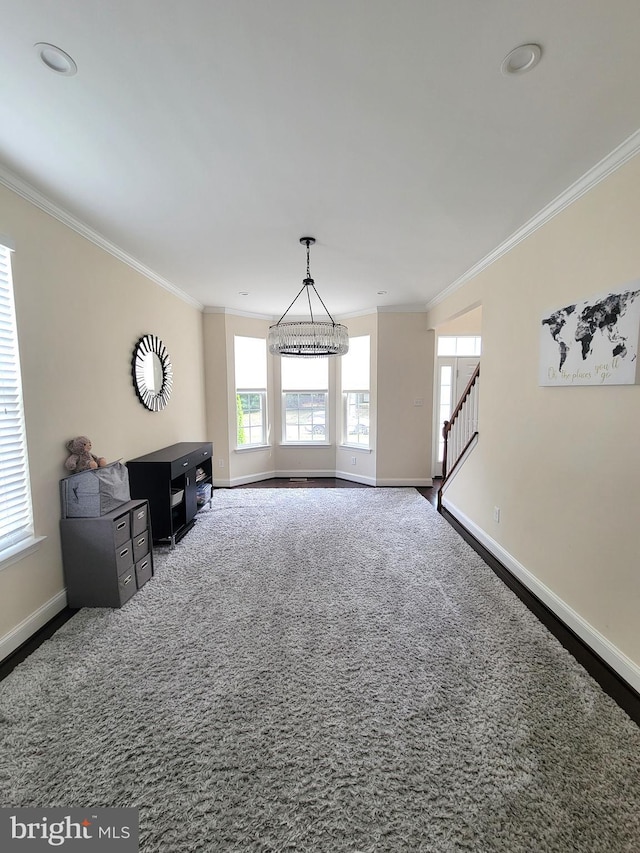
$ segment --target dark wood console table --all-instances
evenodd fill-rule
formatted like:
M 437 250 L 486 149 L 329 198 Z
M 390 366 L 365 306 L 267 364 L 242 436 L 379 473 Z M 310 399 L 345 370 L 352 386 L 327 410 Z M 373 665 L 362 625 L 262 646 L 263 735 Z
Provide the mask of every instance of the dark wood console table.
M 169 541 L 172 548 L 193 525 L 198 509 L 198 487 L 208 485 L 209 503 L 212 485 L 212 443 L 183 442 L 169 446 L 127 462 L 132 497 L 143 498 L 149 500 L 153 541 Z

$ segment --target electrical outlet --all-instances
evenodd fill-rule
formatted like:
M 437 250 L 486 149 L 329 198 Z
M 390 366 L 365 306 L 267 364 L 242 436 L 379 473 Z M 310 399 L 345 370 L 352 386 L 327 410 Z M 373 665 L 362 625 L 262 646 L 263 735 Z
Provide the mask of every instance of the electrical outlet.
M 220 469 L 224 468 L 224 459 L 220 458 L 218 461 L 218 466 Z
M 352 465 L 356 465 L 357 460 L 355 456 L 352 456 L 351 459 L 351 463 Z
M 495 506 L 494 505 L 493 514 L 493 518 L 494 522 L 499 523 L 500 521 L 500 517 L 501 511 L 499 507 Z

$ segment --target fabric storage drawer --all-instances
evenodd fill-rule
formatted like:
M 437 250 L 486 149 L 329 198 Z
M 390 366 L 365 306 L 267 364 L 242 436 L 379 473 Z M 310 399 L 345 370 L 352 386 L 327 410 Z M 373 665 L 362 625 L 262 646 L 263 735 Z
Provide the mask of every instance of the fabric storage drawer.
M 133 545 L 133 562 L 136 563 L 144 557 L 149 552 L 149 532 L 145 530 L 142 534 L 135 536 L 132 541 Z
M 114 539 L 114 543 L 116 547 L 125 544 L 131 537 L 131 531 L 130 516 L 128 513 L 118 517 L 113 521 Z
M 123 604 L 136 592 L 137 588 L 135 577 L 135 571 L 133 565 L 128 569 L 130 570 L 120 576 L 118 582 L 120 598 L 120 603 Z
M 143 559 L 136 563 L 135 567 L 136 583 L 139 590 L 147 581 L 151 579 L 153 572 L 153 566 L 151 554 L 147 554 Z
M 115 557 L 117 573 L 119 575 L 134 565 L 132 541 L 128 540 L 127 542 L 122 544 L 117 548 Z
M 138 534 L 143 533 L 149 525 L 148 520 L 149 513 L 148 510 L 148 504 L 145 503 L 133 509 L 131 514 L 132 516 L 132 536 L 134 537 Z

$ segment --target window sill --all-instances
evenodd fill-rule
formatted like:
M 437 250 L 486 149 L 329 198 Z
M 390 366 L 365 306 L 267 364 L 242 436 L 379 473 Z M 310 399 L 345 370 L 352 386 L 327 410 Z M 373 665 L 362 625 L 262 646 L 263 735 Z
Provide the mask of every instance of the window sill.
M 267 444 L 261 444 L 259 445 L 252 445 L 236 446 L 234 450 L 238 453 L 243 453 L 255 451 L 262 451 L 271 449 L 271 445 Z
M 39 545 L 47 538 L 43 536 L 35 537 L 32 536 L 0 551 L 0 571 L 19 561 L 38 550 Z
M 278 445 L 281 447 L 288 448 L 296 448 L 303 447 L 307 448 L 312 447 L 326 448 L 332 446 L 331 442 L 327 441 L 322 442 L 318 441 L 313 441 L 306 442 L 302 441 L 300 442 L 282 442 Z
M 358 451 L 362 453 L 369 454 L 373 453 L 373 448 L 355 444 L 342 443 L 338 446 L 342 449 L 347 449 L 351 451 Z

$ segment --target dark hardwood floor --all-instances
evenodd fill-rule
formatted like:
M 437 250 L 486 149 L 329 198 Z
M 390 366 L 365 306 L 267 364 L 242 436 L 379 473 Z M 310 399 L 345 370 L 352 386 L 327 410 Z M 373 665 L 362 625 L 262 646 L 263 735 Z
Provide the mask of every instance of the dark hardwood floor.
M 242 488 L 357 488 L 375 488 L 368 485 L 330 477 L 302 478 L 273 478 L 262 481 L 234 487 L 235 489 Z M 433 487 L 420 487 L 415 489 L 435 507 L 437 507 L 437 494 L 439 486 L 437 480 Z
M 66 622 L 78 611 L 76 610 L 66 607 L 60 612 L 9 656 L 0 662 L 0 681 L 8 675 L 24 660 L 43 643 L 48 639 Z

